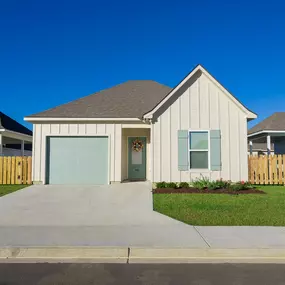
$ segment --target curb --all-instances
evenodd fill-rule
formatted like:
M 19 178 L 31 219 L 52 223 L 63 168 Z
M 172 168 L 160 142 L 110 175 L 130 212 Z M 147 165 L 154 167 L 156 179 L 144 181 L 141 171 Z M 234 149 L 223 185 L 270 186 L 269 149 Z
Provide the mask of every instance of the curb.
M 285 249 L 260 248 L 254 249 L 225 249 L 203 248 L 199 249 L 181 248 L 131 248 L 131 251 L 129 261 L 131 263 L 137 263 L 151 260 L 156 261 L 154 260 L 160 261 L 167 260 L 171 262 L 176 261 L 202 262 L 206 260 L 220 261 L 224 261 L 235 262 L 242 260 L 246 261 L 253 260 L 259 261 L 264 260 L 270 261 L 271 260 L 277 260 L 285 262 Z
M 54 262 L 69 262 L 72 260 L 81 261 L 85 260 L 101 263 L 109 262 L 116 263 L 174 263 L 178 262 L 182 263 L 193 262 L 199 263 L 208 261 L 215 262 L 264 262 L 271 262 L 276 261 L 285 263 L 285 248 L 279 249 L 266 248 L 248 249 L 223 249 L 203 248 L 199 249 L 195 248 L 151 248 L 135 247 L 131 248 L 125 247 L 4 247 L 0 248 L 0 262 L 9 260 L 14 261 L 19 260 Z
M 106 259 L 127 261 L 129 254 L 129 249 L 126 247 L 4 247 L 0 249 L 0 259 L 64 259 Z

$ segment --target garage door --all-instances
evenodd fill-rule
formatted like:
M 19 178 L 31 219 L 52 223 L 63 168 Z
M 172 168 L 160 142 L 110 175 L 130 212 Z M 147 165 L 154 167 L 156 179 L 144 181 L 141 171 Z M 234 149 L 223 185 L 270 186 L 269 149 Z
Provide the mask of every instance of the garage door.
M 51 184 L 75 184 L 79 185 L 86 184 L 108 184 L 108 137 L 48 137 L 47 142 L 47 164 L 46 183 Z

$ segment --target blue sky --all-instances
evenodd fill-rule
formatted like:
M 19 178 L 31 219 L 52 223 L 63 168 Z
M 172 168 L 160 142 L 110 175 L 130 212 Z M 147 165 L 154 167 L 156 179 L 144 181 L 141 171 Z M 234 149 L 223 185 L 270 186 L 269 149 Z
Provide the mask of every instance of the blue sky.
M 50 108 L 131 79 L 152 79 L 173 87 L 199 62 L 240 100 L 259 115 L 257 122 L 276 111 L 285 111 L 285 2 L 280 0 L 262 1 L 230 1 L 226 0 L 174 1 L 147 0 L 141 1 L 96 1 L 51 0 L 31 1 L 10 0 L 0 2 L 0 99 L 1 111 L 22 122 L 24 116 Z

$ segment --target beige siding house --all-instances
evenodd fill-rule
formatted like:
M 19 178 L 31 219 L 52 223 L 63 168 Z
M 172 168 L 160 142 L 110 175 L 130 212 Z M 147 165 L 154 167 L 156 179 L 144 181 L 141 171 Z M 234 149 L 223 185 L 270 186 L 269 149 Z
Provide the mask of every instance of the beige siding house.
M 101 184 L 118 183 L 128 180 L 171 181 L 175 182 L 190 181 L 202 175 L 214 179 L 221 178 L 234 181 L 247 180 L 248 175 L 247 158 L 247 122 L 257 116 L 245 107 L 199 64 L 173 89 L 152 81 L 129 81 L 69 103 L 25 118 L 28 121 L 33 123 L 33 179 L 34 183 L 55 184 Z

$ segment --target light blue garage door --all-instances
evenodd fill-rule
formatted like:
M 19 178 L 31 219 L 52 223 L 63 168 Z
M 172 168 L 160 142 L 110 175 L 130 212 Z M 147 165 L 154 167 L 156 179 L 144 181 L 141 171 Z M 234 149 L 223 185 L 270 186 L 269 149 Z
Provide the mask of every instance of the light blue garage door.
M 47 165 L 46 169 L 47 171 L 46 175 L 47 179 L 46 183 L 51 184 L 74 184 L 78 185 L 87 184 L 108 184 L 108 137 L 47 137 Z

